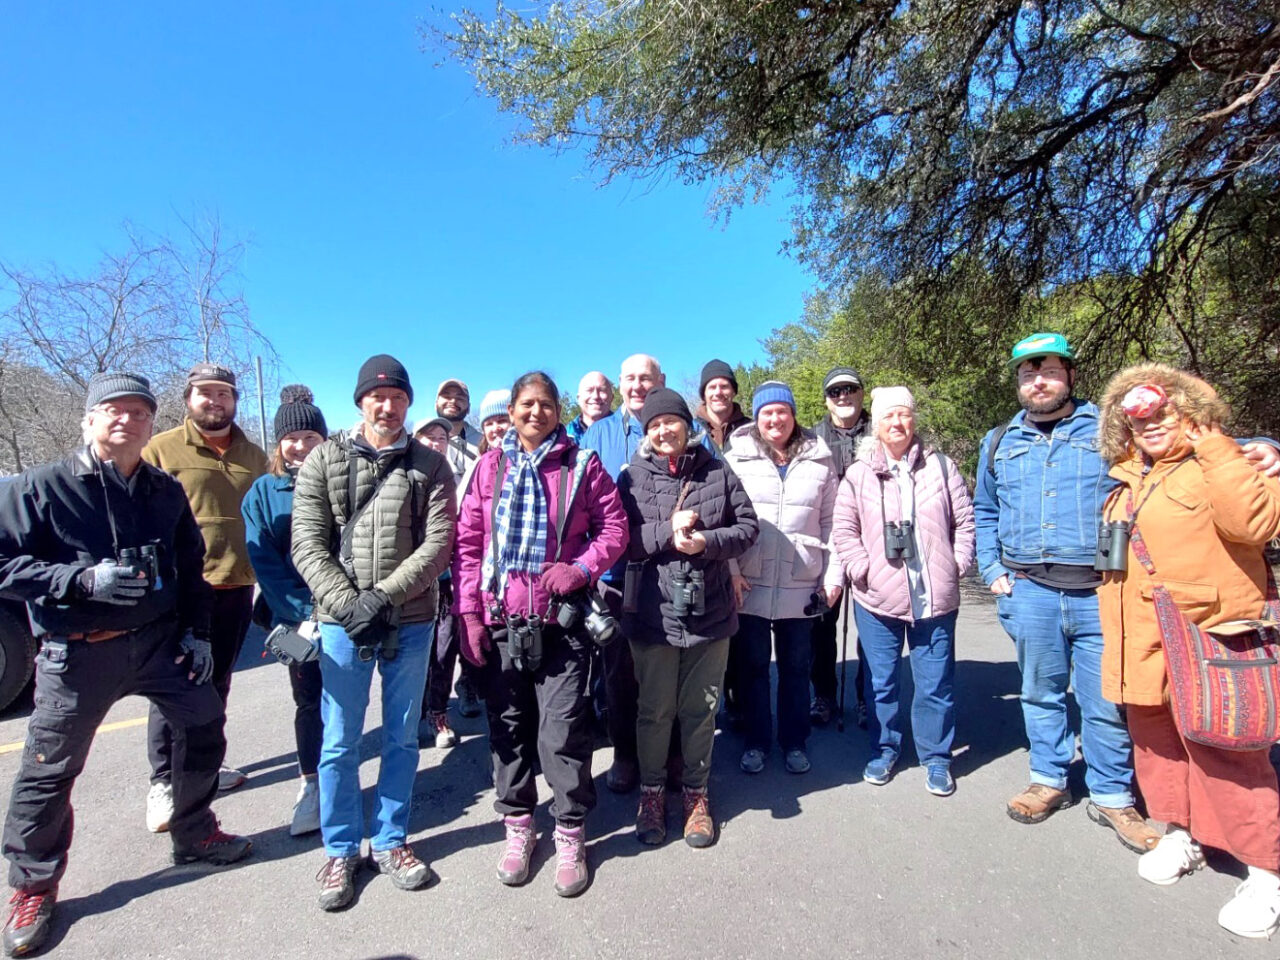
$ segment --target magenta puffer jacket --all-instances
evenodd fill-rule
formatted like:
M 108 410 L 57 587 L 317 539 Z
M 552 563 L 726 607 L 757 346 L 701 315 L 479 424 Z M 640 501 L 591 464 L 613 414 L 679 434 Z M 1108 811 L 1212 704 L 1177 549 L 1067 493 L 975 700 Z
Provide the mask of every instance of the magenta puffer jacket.
M 553 560 L 556 550 L 555 521 L 559 494 L 558 481 L 561 462 L 572 464 L 582 458 L 587 458 L 581 481 L 572 494 L 565 523 L 565 545 L 560 558 L 563 563 L 580 562 L 588 568 L 593 583 L 625 553 L 629 538 L 628 518 L 615 485 L 593 451 L 580 451 L 564 431 L 538 468 L 547 503 L 547 561 Z M 501 478 L 497 477 L 500 449 L 487 450 L 478 460 L 459 509 L 456 544 L 452 568 L 455 614 L 482 613 L 486 623 L 494 623 L 489 610 L 492 597 L 481 582 L 486 551 L 490 550 L 492 498 L 501 488 Z M 550 598 L 537 579 L 516 571 L 508 577 L 504 607 L 508 613 L 527 613 L 532 591 L 533 611 L 545 616 Z M 510 463 L 504 464 L 504 474 L 512 468 Z
M 902 507 L 898 486 L 890 472 L 883 444 L 875 437 L 863 439 L 856 458 L 840 484 L 835 509 L 832 540 L 849 579 L 852 598 L 873 613 L 909 621 L 913 620 L 906 564 L 902 560 L 885 558 L 883 522 L 902 520 Z M 975 531 L 973 507 L 968 490 L 954 463 L 916 438 L 908 450 L 907 459 L 914 484 L 916 545 L 923 555 L 928 575 L 932 616 L 939 616 L 959 609 L 959 581 L 975 560 Z

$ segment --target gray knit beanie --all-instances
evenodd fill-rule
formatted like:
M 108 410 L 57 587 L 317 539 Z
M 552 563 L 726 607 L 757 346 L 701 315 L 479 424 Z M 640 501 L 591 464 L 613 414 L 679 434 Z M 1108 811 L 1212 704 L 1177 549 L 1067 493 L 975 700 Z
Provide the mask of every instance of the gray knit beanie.
M 147 403 L 154 414 L 157 408 L 157 402 L 147 378 L 139 374 L 128 372 L 102 372 L 92 375 L 88 385 L 85 404 L 86 412 L 103 403 L 125 396 L 137 396 Z

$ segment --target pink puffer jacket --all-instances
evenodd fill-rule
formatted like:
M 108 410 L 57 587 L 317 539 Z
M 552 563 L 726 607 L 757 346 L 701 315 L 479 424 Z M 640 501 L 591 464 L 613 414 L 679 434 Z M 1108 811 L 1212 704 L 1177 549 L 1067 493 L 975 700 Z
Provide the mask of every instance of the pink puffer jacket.
M 874 437 L 863 439 L 855 461 L 840 484 L 835 511 L 833 535 L 836 550 L 850 581 L 852 598 L 873 613 L 909 621 L 913 620 L 906 564 L 901 559 L 887 560 L 884 547 L 883 522 L 902 520 L 902 507 L 897 483 L 891 475 L 882 443 Z M 908 450 L 907 458 L 915 489 L 915 542 L 924 559 L 928 574 L 932 615 L 939 616 L 959 608 L 959 580 L 975 560 L 975 528 L 972 502 L 964 482 L 953 462 L 916 439 Z M 941 461 L 945 459 L 945 481 Z

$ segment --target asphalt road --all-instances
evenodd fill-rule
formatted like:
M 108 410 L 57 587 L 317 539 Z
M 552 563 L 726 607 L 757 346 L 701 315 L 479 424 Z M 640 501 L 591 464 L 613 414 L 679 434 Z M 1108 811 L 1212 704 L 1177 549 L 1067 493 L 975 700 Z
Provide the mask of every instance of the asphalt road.
M 385 877 L 362 872 L 356 905 L 341 914 L 323 914 L 315 905 L 315 875 L 324 860 L 318 835 L 292 839 L 286 831 L 297 782 L 292 759 L 292 705 L 285 670 L 248 649 L 232 688 L 228 760 L 251 774 L 248 783 L 215 803 L 225 828 L 253 837 L 254 856 L 229 869 L 170 865 L 170 840 L 145 831 L 145 702 L 122 700 L 108 719 L 75 791 L 76 836 L 48 952 L 61 957 L 208 958 L 677 957 L 717 958 L 942 957 L 1026 958 L 1278 956 L 1280 944 L 1239 940 L 1217 926 L 1216 914 L 1244 873 L 1230 858 L 1211 856 L 1209 869 L 1164 889 L 1138 879 L 1136 857 L 1086 817 L 1083 803 L 1032 827 L 1008 819 L 1004 801 L 1025 786 L 1027 762 L 1011 648 L 989 604 L 969 603 L 959 623 L 957 793 L 946 800 L 929 795 L 913 758 L 886 787 L 864 785 L 859 774 L 870 754 L 865 734 L 853 725 L 816 731 L 810 741 L 811 773 L 789 776 L 776 749 L 764 774 L 749 778 L 736 768 L 741 744 L 731 733 L 718 736 L 711 791 L 722 838 L 710 850 L 692 851 L 675 834 L 660 848 L 641 847 L 632 836 L 636 796 L 618 798 L 603 787 L 611 751 L 596 751 L 600 803 L 588 823 L 594 884 L 578 900 L 562 900 L 552 892 L 550 820 L 543 804 L 538 813 L 541 837 L 530 882 L 520 889 L 505 889 L 493 876 L 503 834 L 491 803 L 482 720 L 455 720 L 464 740 L 453 750 L 422 749 L 410 837 L 439 879 L 414 894 L 393 889 Z M 17 768 L 29 704 L 0 719 L 0 777 L 11 779 Z M 362 774 L 366 786 L 376 780 L 379 719 L 374 705 L 368 718 Z M 1072 783 L 1083 794 L 1079 760 Z

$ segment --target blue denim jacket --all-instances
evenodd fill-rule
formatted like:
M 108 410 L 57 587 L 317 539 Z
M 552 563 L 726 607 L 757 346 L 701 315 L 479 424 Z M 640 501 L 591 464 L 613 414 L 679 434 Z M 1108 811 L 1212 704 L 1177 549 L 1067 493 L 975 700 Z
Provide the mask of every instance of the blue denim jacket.
M 1001 563 L 1004 556 L 1021 563 L 1055 562 L 1091 566 L 1095 558 L 1098 522 L 1104 500 L 1117 483 L 1107 475 L 1109 466 L 1099 452 L 1098 429 L 1099 410 L 1094 404 L 1077 400 L 1073 413 L 1057 423 L 1049 437 L 1025 423 L 1025 410 L 1013 417 L 995 453 L 994 481 L 988 468 L 989 448 L 994 430 L 985 435 L 980 447 L 974 505 L 977 533 L 977 554 L 980 573 L 988 584 L 1011 572 Z

